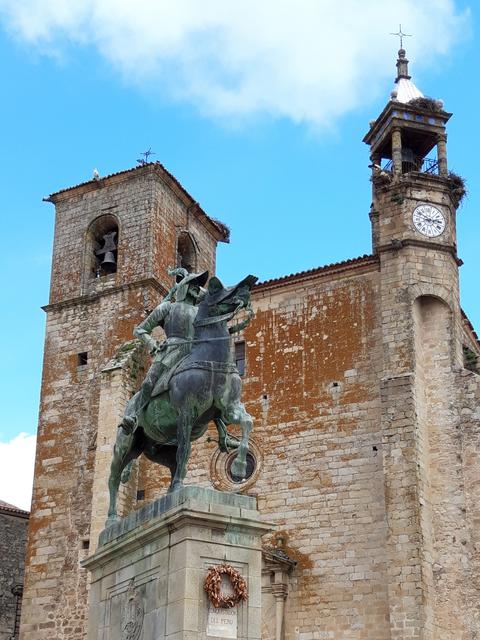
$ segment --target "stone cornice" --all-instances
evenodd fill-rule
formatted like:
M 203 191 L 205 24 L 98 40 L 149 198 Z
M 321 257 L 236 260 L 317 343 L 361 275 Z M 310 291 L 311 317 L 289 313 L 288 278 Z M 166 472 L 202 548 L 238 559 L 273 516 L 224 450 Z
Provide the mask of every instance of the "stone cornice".
M 264 564 L 264 572 L 279 570 L 289 572 L 297 565 L 296 561 L 288 556 L 282 549 L 268 548 L 262 548 L 262 556 Z
M 447 176 L 441 176 L 437 174 L 415 171 L 410 171 L 410 172 L 396 176 L 391 173 L 392 181 L 386 182 L 383 184 L 376 184 L 375 187 L 379 192 L 394 191 L 392 190 L 406 189 L 417 186 L 425 189 L 425 183 L 434 188 L 443 187 L 446 192 L 450 192 L 451 179 Z M 410 195 L 409 198 L 418 200 L 420 199 Z
M 364 137 L 363 142 L 370 145 L 378 135 L 381 130 L 386 131 L 390 122 L 393 122 L 392 126 L 401 126 L 409 125 L 414 127 L 423 128 L 427 127 L 438 130 L 445 125 L 452 115 L 451 113 L 443 111 L 432 112 L 432 111 L 415 107 L 406 103 L 401 103 L 394 100 L 390 100 L 381 113 L 373 123 L 370 129 Z M 397 116 L 392 116 L 393 112 L 407 112 L 413 115 L 417 114 L 422 115 L 427 118 L 436 118 L 441 120 L 442 124 L 431 124 L 425 121 L 417 122 L 401 118 Z
M 82 304 L 88 304 L 96 302 L 100 298 L 120 292 L 146 286 L 150 286 L 157 290 L 159 293 L 164 295 L 168 292 L 154 277 L 149 277 L 129 283 L 113 286 L 104 290 L 67 299 L 42 306 L 42 309 L 46 312 L 54 311 Z
M 83 561 L 82 566 L 92 570 L 102 566 L 111 559 L 128 551 L 143 547 L 150 542 L 159 540 L 164 535 L 166 544 L 171 545 L 173 537 L 175 545 L 185 537 L 195 539 L 198 533 L 198 527 L 212 528 L 226 532 L 224 545 L 238 546 L 237 535 L 245 536 L 239 546 L 250 548 L 257 548 L 259 543 L 256 537 L 271 532 L 274 525 L 260 520 L 260 515 L 256 508 L 256 499 L 249 496 L 222 492 L 195 486 L 186 486 L 175 492 L 165 495 L 113 524 L 100 534 L 99 546 L 93 555 Z M 193 525 L 197 529 L 197 533 L 192 532 L 188 525 Z
M 401 250 L 402 248 L 410 246 L 424 248 L 431 250 L 435 250 L 452 255 L 458 267 L 462 265 L 463 261 L 458 257 L 455 245 L 445 245 L 440 243 L 427 241 L 411 238 L 405 239 L 393 239 L 390 243 L 381 245 L 377 247 L 377 253 L 397 251 Z

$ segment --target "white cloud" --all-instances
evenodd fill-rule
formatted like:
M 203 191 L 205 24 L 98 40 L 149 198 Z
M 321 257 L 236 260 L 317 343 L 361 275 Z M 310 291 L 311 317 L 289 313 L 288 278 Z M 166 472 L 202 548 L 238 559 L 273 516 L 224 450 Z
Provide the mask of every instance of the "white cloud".
M 430 64 L 449 51 L 468 28 L 469 15 L 456 9 L 454 0 L 229 0 L 74 0 L 0 0 L 0 14 L 7 28 L 19 38 L 50 52 L 59 52 L 68 41 L 92 46 L 132 83 L 159 88 L 172 98 L 192 103 L 206 115 L 236 120 L 256 114 L 264 114 L 327 127 L 339 116 L 369 101 L 385 88 L 394 71 L 395 41 L 389 33 L 397 30 L 399 21 L 415 37 L 407 39 L 409 57 L 415 59 L 415 68 Z
M 0 442 L 0 499 L 24 510 L 30 510 L 34 470 L 34 466 L 36 443 L 36 436 L 23 433 L 21 433 L 8 442 Z

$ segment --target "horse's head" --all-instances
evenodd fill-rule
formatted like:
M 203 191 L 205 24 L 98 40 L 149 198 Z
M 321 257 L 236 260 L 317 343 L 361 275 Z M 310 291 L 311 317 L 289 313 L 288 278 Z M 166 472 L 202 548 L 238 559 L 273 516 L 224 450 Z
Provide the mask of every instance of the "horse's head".
M 210 317 L 221 317 L 247 307 L 250 301 L 250 291 L 252 287 L 259 278 L 249 275 L 237 284 L 231 287 L 225 287 L 217 277 L 212 277 L 209 281 L 206 295 L 200 305 L 198 319 Z

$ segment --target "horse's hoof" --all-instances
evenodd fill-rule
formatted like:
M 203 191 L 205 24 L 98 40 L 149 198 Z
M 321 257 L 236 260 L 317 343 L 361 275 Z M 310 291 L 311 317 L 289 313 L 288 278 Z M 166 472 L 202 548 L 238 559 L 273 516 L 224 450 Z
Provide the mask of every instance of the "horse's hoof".
M 238 477 L 239 478 L 244 479 L 246 475 L 246 470 L 247 466 L 246 462 L 242 462 L 240 461 L 236 458 L 233 462 L 230 469 L 232 476 Z
M 114 515 L 108 517 L 105 523 L 105 529 L 106 529 L 120 522 L 120 518 L 116 515 Z

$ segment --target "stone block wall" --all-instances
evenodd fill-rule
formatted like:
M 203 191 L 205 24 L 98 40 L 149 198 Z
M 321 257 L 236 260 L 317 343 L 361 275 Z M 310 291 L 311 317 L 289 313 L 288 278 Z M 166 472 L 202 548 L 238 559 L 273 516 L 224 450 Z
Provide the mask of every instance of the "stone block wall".
M 10 508 L 3 508 L 0 501 L 0 640 L 11 640 L 18 637 L 18 626 L 21 603 L 21 597 L 24 575 L 24 562 L 27 537 L 28 517 L 28 512 Z
M 451 329 L 452 315 L 447 305 L 437 298 L 423 295 L 414 302 L 416 370 L 415 368 L 417 474 L 419 522 L 422 542 L 420 550 L 421 557 L 424 637 L 434 639 L 441 637 L 446 640 L 469 637 L 469 607 L 464 589 L 468 583 L 470 571 L 467 546 L 469 536 L 466 518 L 466 499 L 462 465 L 462 447 L 456 407 L 461 386 L 457 385 L 457 373 L 452 369 L 451 354 Z
M 462 366 L 463 328 L 459 300 L 455 221 L 456 215 L 447 184 L 441 177 L 422 175 L 402 178 L 395 184 L 383 189 L 374 189 L 374 207 L 378 214 L 373 215 L 375 246 L 380 258 L 379 319 L 382 348 L 382 368 L 380 375 L 382 390 L 382 430 L 384 438 L 384 462 L 386 519 L 388 528 L 387 549 L 391 639 L 468 637 L 464 624 L 465 598 L 451 586 L 466 579 L 461 568 L 463 550 L 452 542 L 464 519 L 462 511 L 463 487 L 459 472 L 459 442 L 455 435 L 454 407 L 459 391 L 454 382 L 454 372 Z M 426 201 L 443 209 L 447 222 L 445 233 L 435 238 L 426 238 L 415 232 L 412 223 L 412 212 L 418 204 Z M 437 558 L 448 547 L 448 558 Z M 445 477 L 444 468 L 451 469 L 451 477 Z M 438 567 L 442 567 L 443 579 L 438 579 Z
M 327 270 L 316 279 L 295 282 L 282 287 L 260 287 L 254 295 L 256 318 L 245 334 L 247 349 L 247 372 L 245 382 L 245 400 L 256 421 L 255 436 L 264 454 L 264 467 L 254 490 L 258 492 L 260 510 L 277 525 L 276 534 L 284 534 L 284 551 L 297 562 L 286 603 L 285 638 L 339 638 L 385 639 L 387 631 L 388 609 L 385 574 L 386 569 L 382 437 L 379 418 L 380 400 L 376 374 L 380 365 L 377 335 L 378 264 L 372 260 L 364 266 L 344 271 Z
M 456 415 L 455 433 L 461 444 L 456 453 L 462 471 L 460 477 L 463 484 L 464 500 L 460 506 L 464 513 L 464 527 L 455 540 L 456 546 L 460 541 L 460 547 L 463 551 L 462 563 L 459 568 L 468 578 L 461 584 L 457 582 L 466 603 L 465 625 L 466 629 L 465 637 L 474 638 L 478 635 L 480 627 L 480 470 L 480 375 L 464 370 L 459 370 L 456 375 L 456 386 L 458 390 L 458 400 L 455 407 Z M 458 474 L 458 469 L 447 469 L 450 478 L 452 473 Z M 438 579 L 443 579 L 441 573 Z

